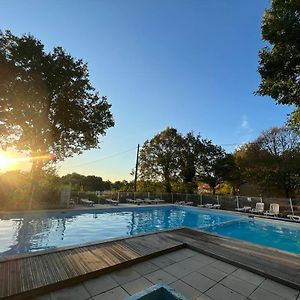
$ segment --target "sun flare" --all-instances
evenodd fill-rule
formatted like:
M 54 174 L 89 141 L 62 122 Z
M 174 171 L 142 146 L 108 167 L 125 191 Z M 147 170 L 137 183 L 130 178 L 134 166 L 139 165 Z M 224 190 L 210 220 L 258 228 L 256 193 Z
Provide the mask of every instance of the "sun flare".
M 0 170 L 5 169 L 7 169 L 8 168 L 10 163 L 9 158 L 5 157 L 4 155 L 0 155 Z

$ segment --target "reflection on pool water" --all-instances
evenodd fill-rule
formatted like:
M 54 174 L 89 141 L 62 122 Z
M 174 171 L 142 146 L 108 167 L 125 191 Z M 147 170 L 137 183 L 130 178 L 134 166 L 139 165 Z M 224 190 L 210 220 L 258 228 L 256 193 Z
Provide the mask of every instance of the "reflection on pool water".
M 238 239 L 295 253 L 300 255 L 300 226 L 296 224 L 286 224 L 282 222 L 275 222 L 253 219 L 235 214 L 181 207 L 169 206 L 165 207 L 121 208 L 114 210 L 77 211 L 40 213 L 27 213 L 16 215 L 0 215 L 0 255 L 4 256 L 37 251 L 88 242 L 97 241 L 126 236 L 185 226 L 200 229 L 204 231 Z

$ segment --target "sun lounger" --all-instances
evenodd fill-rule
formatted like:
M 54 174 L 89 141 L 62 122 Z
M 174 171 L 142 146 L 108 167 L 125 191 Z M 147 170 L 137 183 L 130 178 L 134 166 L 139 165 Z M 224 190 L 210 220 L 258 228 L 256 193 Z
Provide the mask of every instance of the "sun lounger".
M 186 201 L 188 202 L 182 201 L 176 201 L 178 202 L 173 203 L 177 205 L 181 205 L 192 206 L 193 204 L 193 202 L 191 201 Z
M 138 204 L 144 203 L 144 200 L 140 199 L 136 198 L 138 199 L 131 199 L 127 198 L 126 201 L 129 203 L 135 204 L 140 205 Z
M 105 199 L 105 201 L 109 204 L 114 205 L 118 205 L 119 203 L 119 201 L 117 200 L 109 199 Z
M 162 203 L 164 203 L 166 201 L 158 198 L 155 198 L 154 201 L 156 201 L 157 204 Z
M 146 198 L 145 200 L 144 198 L 144 203 L 151 204 L 157 204 L 157 201 L 155 200 L 151 200 L 153 199 Z
M 270 206 L 269 210 L 264 213 L 264 215 L 269 216 L 278 216 L 279 212 L 279 204 L 275 203 L 271 203 Z
M 208 208 L 215 209 L 220 209 L 221 207 L 221 205 L 219 204 L 214 204 Z
M 71 208 L 75 207 L 75 203 L 76 204 L 74 200 L 72 199 L 70 199 L 68 203 L 68 207 L 72 207 Z
M 291 220 L 295 221 L 300 222 L 300 216 L 292 214 L 293 215 L 287 215 L 287 217 Z
M 241 208 L 236 208 L 235 210 L 239 212 L 249 212 L 251 210 L 251 206 L 245 206 Z
M 292 200 L 290 197 L 289 202 L 290 200 L 290 205 L 292 214 L 287 215 L 288 218 L 293 221 L 300 222 L 300 217 L 299 215 L 295 215 L 294 212 Z
M 214 205 L 212 204 L 205 204 L 203 205 L 198 205 L 198 207 L 205 208 L 210 208 Z
M 256 206 L 255 209 L 250 210 L 251 213 L 263 214 L 264 212 L 264 203 L 258 202 L 257 204 L 256 202 Z
M 87 199 L 80 199 L 81 204 L 85 206 L 94 206 L 94 201 L 91 201 Z

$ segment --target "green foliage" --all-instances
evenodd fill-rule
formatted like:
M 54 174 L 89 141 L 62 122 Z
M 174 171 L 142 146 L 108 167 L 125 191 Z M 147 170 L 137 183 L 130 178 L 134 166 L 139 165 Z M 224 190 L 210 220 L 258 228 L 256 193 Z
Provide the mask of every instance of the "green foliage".
M 291 122 L 295 125 L 300 125 L 300 113 L 299 109 L 300 101 L 300 19 L 300 2 L 296 0 L 273 0 L 271 8 L 266 10 L 262 22 L 262 38 L 271 45 L 263 48 L 259 54 L 260 59 L 259 72 L 261 76 L 261 83 L 256 94 L 271 96 L 276 102 L 281 104 L 296 105 L 296 109 L 292 116 Z
M 73 174 L 68 174 L 64 176 L 60 179 L 63 184 L 71 184 L 72 188 L 72 190 L 81 191 L 97 191 L 111 190 L 112 184 L 110 181 L 105 181 L 100 177 L 99 177 L 92 175 L 85 176 L 77 173 L 71 173 Z
M 151 141 L 146 140 L 140 152 L 140 176 L 142 180 L 147 181 L 163 181 L 165 192 L 172 192 L 171 181 L 179 177 L 180 170 L 179 169 L 180 150 L 182 146 L 182 139 L 175 128 L 168 128 L 155 136 L 150 140 Z
M 31 35 L 25 35 L 18 37 L 8 31 L 0 34 L 0 117 L 1 121 L 0 140 L 2 147 L 14 147 L 19 150 L 25 151 L 33 157 L 54 153 L 57 159 L 62 159 L 99 146 L 99 136 L 105 134 L 107 129 L 112 127 L 114 123 L 106 97 L 100 97 L 89 81 L 89 74 L 87 65 L 80 59 L 75 59 L 61 47 L 56 47 L 49 53 L 45 52 L 43 44 Z M 41 169 L 41 160 L 34 160 L 33 165 L 33 172 Z
M 275 127 L 263 132 L 256 141 L 245 146 L 236 153 L 237 163 L 241 168 L 244 178 L 251 182 L 256 184 L 260 187 L 262 191 L 267 191 L 274 190 L 281 191 L 286 197 L 290 197 L 294 196 L 300 186 L 300 176 L 299 172 L 300 158 L 300 136 L 288 127 L 278 128 Z
M 195 191 L 197 187 L 196 180 L 200 180 L 209 184 L 214 193 L 217 185 L 225 180 L 231 179 L 229 173 L 233 171 L 235 167 L 235 162 L 232 156 L 226 154 L 222 148 L 214 145 L 209 140 L 201 139 L 200 135 L 195 136 L 192 132 L 187 133 L 185 137 L 180 134 L 173 128 L 168 128 L 155 136 L 149 141 L 145 141 L 140 153 L 140 168 L 141 180 L 148 184 L 151 182 L 164 182 L 164 191 L 169 192 L 173 191 L 190 193 Z
M 205 142 L 207 141 L 201 139 L 200 135 L 194 136 L 193 132 L 189 132 L 185 137 L 182 137 L 182 147 L 180 150 L 180 157 L 179 161 L 180 167 L 180 178 L 183 180 L 185 192 L 190 193 L 194 191 L 197 187 L 196 180 L 196 169 L 199 159 L 205 150 Z
M 199 157 L 196 167 L 197 171 L 198 178 L 202 181 L 208 184 L 211 188 L 215 195 L 216 186 L 221 183 L 230 178 L 231 174 L 234 170 L 235 166 L 235 162 L 231 155 L 225 153 L 225 151 L 219 146 L 212 144 L 212 142 L 204 139 L 203 144 L 204 144 L 203 151 Z

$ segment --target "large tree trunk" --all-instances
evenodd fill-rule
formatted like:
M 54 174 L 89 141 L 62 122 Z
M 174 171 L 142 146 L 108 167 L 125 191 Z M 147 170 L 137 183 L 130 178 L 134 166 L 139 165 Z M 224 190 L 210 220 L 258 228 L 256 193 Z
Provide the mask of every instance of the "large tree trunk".
M 35 153 L 32 157 L 31 177 L 31 185 L 29 197 L 29 201 L 28 208 L 30 209 L 32 208 L 32 204 L 35 202 L 36 198 L 36 193 L 41 175 L 42 168 L 43 166 L 43 162 L 38 158 L 40 155 L 39 153 Z
M 172 188 L 171 185 L 170 180 L 165 180 L 164 184 L 165 186 L 165 190 L 167 193 L 171 193 L 172 192 Z
M 213 195 L 215 195 L 216 191 L 215 187 L 216 186 L 212 187 Z

